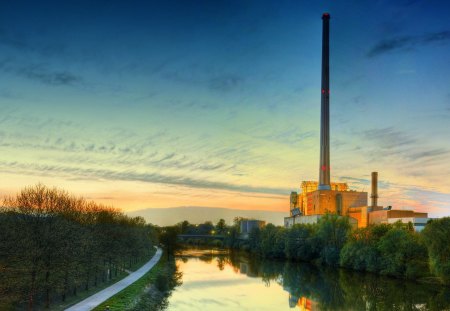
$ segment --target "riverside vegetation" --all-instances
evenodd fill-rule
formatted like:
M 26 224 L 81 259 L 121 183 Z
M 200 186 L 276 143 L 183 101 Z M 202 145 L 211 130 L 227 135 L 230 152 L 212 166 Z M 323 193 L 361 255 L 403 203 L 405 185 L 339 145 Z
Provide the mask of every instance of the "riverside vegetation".
M 204 310 L 319 310 L 337 311 L 360 310 L 392 311 L 397 310 L 435 311 L 450 310 L 450 287 L 436 286 L 383 276 L 372 273 L 361 273 L 356 271 L 287 260 L 266 259 L 248 252 L 233 250 L 214 250 L 214 247 L 201 247 L 191 246 L 177 252 L 177 261 L 180 270 L 186 278 L 183 284 L 174 292 L 169 301 L 168 311 L 187 310 L 191 311 Z
M 328 214 L 323 216 L 317 224 L 311 225 L 295 225 L 289 229 L 269 224 L 263 228 L 256 228 L 251 231 L 247 240 L 239 239 L 239 218 L 235 219 L 234 225 L 227 227 L 222 219 L 215 227 L 210 221 L 200 225 L 193 225 L 185 221 L 176 226 L 181 234 L 207 234 L 211 233 L 226 236 L 223 240 L 212 240 L 207 244 L 212 245 L 244 250 L 258 255 L 262 258 L 310 262 L 320 265 L 345 268 L 401 278 L 450 285 L 450 228 L 450 217 L 443 218 L 430 221 L 420 233 L 415 232 L 411 224 L 396 223 L 391 225 L 385 224 L 369 226 L 365 228 L 352 229 L 347 218 L 332 214 Z M 199 239 L 188 239 L 186 244 L 201 244 L 206 242 Z
M 174 257 L 171 255 L 162 257 L 155 267 L 154 267 L 141 278 L 139 280 L 95 308 L 94 311 L 104 311 L 108 305 L 111 310 L 133 311 L 148 310 L 158 311 L 159 310 L 164 310 L 168 303 L 168 299 L 173 289 L 177 286 L 181 284 L 181 273 L 178 272 Z
M 148 260 L 153 255 L 158 236 L 157 228 L 145 222 L 141 217 L 130 218 L 118 210 L 73 196 L 64 191 L 38 185 L 23 190 L 14 197 L 5 198 L 0 211 L 0 310 L 19 309 L 33 310 L 63 304 L 70 300 L 98 290 L 126 275 L 126 269 L 131 270 Z
M 178 231 L 175 227 L 163 227 L 158 229 L 159 237 L 159 241 L 164 248 L 164 255 L 156 265 L 139 280 L 115 295 L 95 308 L 94 311 L 103 311 L 109 306 L 111 310 L 132 311 L 149 310 L 156 311 L 165 309 L 168 303 L 168 299 L 175 287 L 181 285 L 181 279 L 182 275 L 178 270 L 175 260 L 174 253 L 177 247 L 176 242 Z

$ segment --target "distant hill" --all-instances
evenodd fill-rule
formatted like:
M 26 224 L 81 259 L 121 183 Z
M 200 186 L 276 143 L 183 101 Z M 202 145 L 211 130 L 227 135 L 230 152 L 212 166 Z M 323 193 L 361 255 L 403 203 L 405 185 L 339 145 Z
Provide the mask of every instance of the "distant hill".
M 266 221 L 268 223 L 272 223 L 276 225 L 283 225 L 284 221 L 284 217 L 288 216 L 289 212 L 281 212 L 257 210 L 242 210 L 223 208 L 187 206 L 183 207 L 161 208 L 149 208 L 126 213 L 133 217 L 138 216 L 142 216 L 146 221 L 156 225 L 163 226 L 175 224 L 185 220 L 195 224 L 202 223 L 206 221 L 211 221 L 215 223 L 222 218 L 226 221 L 227 224 L 232 224 L 235 217 L 239 217 L 252 218 Z

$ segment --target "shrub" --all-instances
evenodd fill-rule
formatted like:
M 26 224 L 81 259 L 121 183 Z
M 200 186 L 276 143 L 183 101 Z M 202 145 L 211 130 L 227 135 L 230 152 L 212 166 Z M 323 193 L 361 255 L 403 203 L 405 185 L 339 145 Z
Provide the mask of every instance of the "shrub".
M 436 275 L 441 278 L 444 283 L 450 284 L 450 217 L 446 217 L 439 219 L 430 221 L 425 227 L 423 231 L 423 236 L 425 240 L 429 254 L 429 260 L 431 271 Z

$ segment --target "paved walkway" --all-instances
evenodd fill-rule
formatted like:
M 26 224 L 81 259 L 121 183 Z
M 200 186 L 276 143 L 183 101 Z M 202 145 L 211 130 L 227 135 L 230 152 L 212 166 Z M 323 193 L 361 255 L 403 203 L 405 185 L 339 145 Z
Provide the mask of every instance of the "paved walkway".
M 88 311 L 93 309 L 103 302 L 124 289 L 135 282 L 151 269 L 159 260 L 162 254 L 162 251 L 159 247 L 152 259 L 139 269 L 120 281 L 91 296 L 86 299 L 67 309 L 64 311 Z

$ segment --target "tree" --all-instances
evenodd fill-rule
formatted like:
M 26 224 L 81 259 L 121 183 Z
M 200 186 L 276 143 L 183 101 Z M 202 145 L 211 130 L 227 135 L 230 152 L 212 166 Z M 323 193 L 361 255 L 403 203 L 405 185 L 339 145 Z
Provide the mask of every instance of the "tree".
M 186 234 L 191 226 L 191 224 L 186 220 L 185 220 L 179 224 L 181 233 L 184 234 Z
M 215 227 L 216 232 L 218 233 L 216 234 L 224 234 L 227 228 L 226 229 L 226 224 L 224 219 L 220 219 L 217 223 Z
M 264 257 L 273 258 L 285 258 L 284 251 L 285 245 L 286 229 L 281 227 L 277 227 L 270 223 L 268 225 L 261 229 L 260 234 L 260 246 L 259 250 L 260 254 Z
M 440 219 L 432 220 L 426 225 L 423 231 L 423 236 L 426 242 L 429 254 L 429 260 L 431 271 L 436 275 L 440 277 L 445 284 L 450 284 L 450 217 L 445 217 Z
M 381 256 L 380 273 L 393 276 L 414 279 L 427 274 L 427 263 L 428 257 L 426 247 L 421 243 L 417 234 L 408 230 L 407 227 L 394 227 L 384 235 L 380 240 L 377 246 Z
M 347 217 L 342 217 L 335 214 L 327 214 L 322 216 L 318 223 L 317 235 L 323 246 L 320 256 L 321 262 L 322 262 L 328 265 L 335 266 L 339 265 L 339 259 L 340 251 L 344 245 L 346 241 L 351 228 Z
M 206 235 L 210 235 L 214 229 L 214 226 L 211 221 L 208 221 L 202 224 L 198 225 L 197 230 L 197 234 Z
M 155 231 L 141 218 L 130 218 L 115 209 L 74 197 L 64 191 L 39 184 L 24 189 L 14 197 L 9 197 L 4 200 L 4 207 L 0 209 L 0 291 L 15 292 L 14 301 L 27 301 L 28 309 L 32 310 L 43 305 L 50 308 L 51 303 L 58 298 L 64 301 L 67 295 L 76 294 L 79 289 L 88 289 L 91 284 L 97 285 L 98 281 L 105 280 L 105 274 L 111 278 L 117 276 L 119 270 L 124 270 L 125 264 L 148 255 L 155 238 Z
M 321 243 L 316 235 L 316 226 L 310 225 L 305 225 L 297 224 L 292 227 L 288 232 L 286 238 L 285 247 L 285 251 L 286 257 L 295 260 L 306 261 L 310 261 L 318 257 L 320 253 L 320 249 Z
M 256 253 L 260 253 L 261 251 L 261 230 L 259 227 L 255 227 L 250 230 L 248 238 L 248 246 L 250 251 Z
M 167 253 L 168 256 L 172 254 L 175 250 L 177 246 L 177 237 L 180 232 L 180 230 L 178 226 L 169 226 L 162 228 L 159 239 L 161 243 L 165 246 Z

